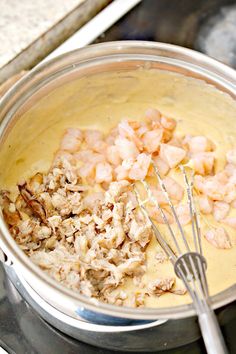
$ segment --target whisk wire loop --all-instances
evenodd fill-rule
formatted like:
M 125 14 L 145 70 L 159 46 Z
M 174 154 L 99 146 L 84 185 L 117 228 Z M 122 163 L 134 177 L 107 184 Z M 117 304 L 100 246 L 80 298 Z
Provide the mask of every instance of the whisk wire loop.
M 148 197 L 143 201 L 136 185 L 134 185 L 134 189 L 138 203 L 144 216 L 151 224 L 157 240 L 173 264 L 176 275 L 181 278 L 193 301 L 198 316 L 203 338 L 209 354 L 227 354 L 227 349 L 224 343 L 223 337 L 215 315 L 210 306 L 210 302 L 208 286 L 206 275 L 206 261 L 202 254 L 201 233 L 200 226 L 193 196 L 193 174 L 190 182 L 184 166 L 180 166 L 186 187 L 190 216 L 192 227 L 193 241 L 195 250 L 191 251 L 185 231 L 182 226 L 164 182 L 161 177 L 159 171 L 152 160 L 154 172 L 163 193 L 167 201 L 173 215 L 182 239 L 185 250 L 181 249 L 180 244 L 172 227 L 166 216 L 163 208 L 153 194 L 149 184 L 146 180 L 141 181 Z M 156 224 L 152 219 L 146 206 L 149 203 L 154 204 L 157 208 L 168 230 L 176 249 L 174 251 Z

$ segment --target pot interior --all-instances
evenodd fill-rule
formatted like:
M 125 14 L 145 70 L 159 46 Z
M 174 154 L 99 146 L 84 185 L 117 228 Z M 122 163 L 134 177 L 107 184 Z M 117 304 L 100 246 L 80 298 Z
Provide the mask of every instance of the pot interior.
M 123 55 L 112 58 L 101 58 L 83 63 L 77 63 L 62 70 L 56 69 L 54 73 L 45 74 L 40 77 L 40 70 L 23 85 L 9 96 L 5 108 L 7 112 L 2 128 L 0 140 L 0 159 L 1 163 L 0 180 L 1 189 L 11 190 L 14 196 L 16 192 L 16 185 L 19 180 L 29 177 L 39 171 L 43 172 L 48 170 L 62 135 L 66 128 L 73 127 L 102 129 L 107 131 L 125 117 L 137 120 L 143 119 L 145 110 L 151 107 L 157 108 L 164 114 L 175 118 L 178 123 L 178 133 L 200 135 L 205 132 L 209 139 L 221 141 L 221 128 L 223 123 L 226 132 L 230 139 L 222 141 L 217 148 L 217 153 L 222 154 L 231 148 L 236 136 L 236 122 L 235 118 L 236 106 L 235 100 L 227 93 L 222 91 L 229 91 L 223 83 L 219 91 L 219 82 L 198 69 L 170 62 L 159 58 L 149 57 L 138 58 L 134 56 Z M 227 277 L 220 273 L 221 281 L 211 287 L 211 293 L 216 294 L 230 287 L 235 281 L 235 275 L 230 271 Z M 175 306 L 183 304 L 181 297 L 176 298 Z M 210 260 L 209 268 L 213 267 L 215 263 Z M 216 253 L 212 252 L 210 257 L 215 257 Z M 188 117 L 184 124 L 184 117 Z M 224 165 L 216 167 L 220 169 Z

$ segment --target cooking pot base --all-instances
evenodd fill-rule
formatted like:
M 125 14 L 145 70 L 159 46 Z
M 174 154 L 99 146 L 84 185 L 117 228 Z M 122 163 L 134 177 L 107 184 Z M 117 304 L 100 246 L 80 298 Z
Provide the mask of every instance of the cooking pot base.
M 200 336 L 196 317 L 192 317 L 184 319 L 172 320 L 158 320 L 150 323 L 146 323 L 138 325 L 116 326 L 95 324 L 91 322 L 85 321 L 81 318 L 75 319 L 59 311 L 49 304 L 32 289 L 25 280 L 19 277 L 12 266 L 5 266 L 6 273 L 20 294 L 35 311 L 47 322 L 62 332 L 80 341 L 99 347 L 114 350 L 120 350 L 130 352 L 155 352 L 158 350 L 173 349 L 196 341 Z

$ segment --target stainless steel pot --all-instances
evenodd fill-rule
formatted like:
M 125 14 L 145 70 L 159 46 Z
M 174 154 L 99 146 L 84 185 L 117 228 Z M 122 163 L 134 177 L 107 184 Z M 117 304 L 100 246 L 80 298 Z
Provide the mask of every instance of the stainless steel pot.
M 146 308 L 137 309 L 115 306 L 97 302 L 74 292 L 62 286 L 51 278 L 30 261 L 17 245 L 10 235 L 6 225 L 1 217 L 0 224 L 1 234 L 0 245 L 11 265 L 6 267 L 9 276 L 26 298 L 46 320 L 61 330 L 78 339 L 103 347 L 119 349 L 121 344 L 120 340 L 127 340 L 124 349 L 131 350 L 154 350 L 174 347 L 194 340 L 199 334 L 194 316 L 195 312 L 192 305 L 177 306 L 170 308 L 158 308 L 154 309 Z M 40 99 L 51 91 L 60 88 L 60 94 L 63 95 L 63 88 L 66 83 L 84 78 L 90 80 L 93 75 L 108 71 L 112 73 L 124 73 L 128 70 L 156 69 L 171 71 L 195 78 L 201 79 L 236 98 L 236 72 L 228 67 L 212 59 L 191 50 L 167 44 L 158 43 L 129 41 L 130 42 L 118 42 L 95 45 L 69 53 L 38 66 L 16 84 L 2 99 L 0 103 L 0 143 L 1 149 L 0 158 L 2 165 L 1 169 L 7 168 L 6 151 L 16 155 L 20 145 L 7 145 L 8 134 L 16 130 L 15 134 L 21 134 L 24 140 L 24 130 L 29 129 L 21 123 L 21 119 L 31 106 L 36 106 Z M 231 302 L 236 299 L 236 284 L 213 297 L 212 301 L 214 308 L 218 308 Z M 34 126 L 34 116 L 27 124 Z M 157 339 L 151 341 L 146 339 L 150 336 Z M 175 341 L 173 341 L 173 331 L 170 336 L 173 326 Z

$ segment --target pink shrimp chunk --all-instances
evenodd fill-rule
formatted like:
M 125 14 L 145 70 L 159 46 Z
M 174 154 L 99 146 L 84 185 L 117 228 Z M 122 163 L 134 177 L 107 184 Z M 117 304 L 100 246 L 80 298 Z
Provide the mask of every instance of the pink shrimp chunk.
M 175 167 L 184 159 L 186 155 L 186 151 L 184 149 L 166 144 L 161 144 L 160 149 L 160 156 L 163 160 L 167 162 L 170 168 L 174 168 Z
M 78 151 L 81 145 L 83 137 L 81 130 L 76 128 L 69 128 L 63 138 L 60 145 L 60 148 L 67 151 L 72 152 Z
M 151 187 L 151 190 L 153 195 L 156 199 L 159 204 L 161 205 L 165 204 L 166 206 L 168 203 L 168 202 L 163 192 L 162 191 L 157 189 L 153 187 Z
M 117 181 L 129 179 L 129 169 L 128 169 L 121 165 L 120 165 L 115 168 L 116 179 L 119 180 Z
M 230 217 L 226 218 L 220 221 L 231 227 L 235 229 L 236 229 L 236 217 Z
M 148 172 L 149 167 L 151 162 L 151 156 L 144 153 L 142 153 L 137 157 L 137 161 L 135 162 L 130 170 L 129 174 L 129 178 L 135 180 L 143 180 L 146 176 Z
M 134 142 L 138 149 L 142 150 L 143 146 L 143 144 L 140 138 L 137 136 L 135 131 L 131 125 L 133 123 L 128 122 L 127 120 L 123 120 L 118 126 L 118 130 L 121 137 L 125 137 Z M 137 127 L 139 127 L 139 124 L 137 124 Z
M 223 227 L 217 227 L 219 228 L 211 229 L 207 230 L 204 235 L 208 242 L 212 244 L 215 247 L 221 249 L 228 249 L 232 247 L 229 236 L 226 231 Z
M 161 214 L 160 210 L 156 207 L 149 207 L 150 216 L 158 223 L 163 224 L 165 224 L 165 222 Z M 174 219 L 171 213 L 168 211 L 164 209 L 163 210 L 164 214 L 166 218 L 170 225 L 171 224 L 174 222 Z
M 225 218 L 229 212 L 230 207 L 228 203 L 221 201 L 216 201 L 215 203 L 214 201 L 213 212 L 213 216 L 216 221 L 219 221 Z
M 212 151 L 213 147 L 213 145 L 209 139 L 208 139 L 204 136 L 198 136 L 190 137 L 192 136 L 188 136 L 185 138 L 185 142 L 189 149 L 190 153 L 195 153 Z
M 79 161 L 87 163 L 89 162 L 90 163 L 97 164 L 95 163 L 103 162 L 105 161 L 105 157 L 101 154 L 94 152 L 90 150 L 81 150 L 73 155 Z
M 181 225 L 185 225 L 191 222 L 191 218 L 190 212 L 189 205 L 185 204 L 179 204 L 176 208 L 176 212 Z
M 167 163 L 160 157 L 159 156 L 155 156 L 154 158 L 153 156 L 153 161 L 158 170 L 158 171 L 162 176 L 166 175 L 169 171 L 169 167 Z
M 230 203 L 234 201 L 236 198 L 236 188 L 235 184 L 234 184 L 230 182 L 228 183 L 224 186 L 224 200 L 226 203 Z
M 149 153 L 152 153 L 157 151 L 160 145 L 162 139 L 163 133 L 164 132 L 160 129 L 154 129 L 156 130 L 152 130 L 145 133 L 142 138 L 145 150 Z
M 194 155 L 191 159 L 193 163 L 195 172 L 198 174 L 204 175 L 211 174 L 213 170 L 214 166 L 214 160 L 215 162 L 214 156 L 212 152 L 202 152 L 194 154 Z
M 112 181 L 112 169 L 111 165 L 105 162 L 106 163 L 98 163 L 96 166 L 96 170 L 95 179 L 97 183 L 110 182 Z
M 161 120 L 161 114 L 157 109 L 152 108 L 148 109 L 145 113 L 145 118 L 149 120 L 149 121 L 153 121 L 160 122 Z
M 171 131 L 175 129 L 176 125 L 176 121 L 172 118 L 164 116 L 162 116 L 161 119 L 161 124 L 163 127 L 164 128 L 168 130 L 172 130 Z
M 121 160 L 122 161 L 120 156 L 118 147 L 114 145 L 111 145 L 110 147 L 109 145 L 106 151 L 106 155 L 108 162 L 112 164 L 113 165 L 117 166 L 121 164 Z
M 203 188 L 203 191 L 207 196 L 213 200 L 218 201 L 222 201 L 224 198 L 224 189 L 221 183 L 219 183 L 214 177 L 210 177 L 204 180 Z
M 200 195 L 198 198 L 198 203 L 200 211 L 201 212 L 204 214 L 211 214 L 213 210 L 213 202 L 208 196 L 204 195 Z
M 138 156 L 139 152 L 138 148 L 136 147 L 135 143 L 127 139 L 127 138 L 120 137 L 115 140 L 115 145 L 117 146 L 119 154 L 122 159 L 130 159 L 130 158 L 134 159 Z
M 170 198 L 174 199 L 178 201 L 182 200 L 184 193 L 184 188 L 172 178 L 167 176 L 167 177 L 164 178 L 163 181 L 167 191 L 170 197 Z
M 231 164 L 236 165 L 236 149 L 231 149 L 233 150 L 228 151 L 226 155 L 226 158 L 229 164 Z

